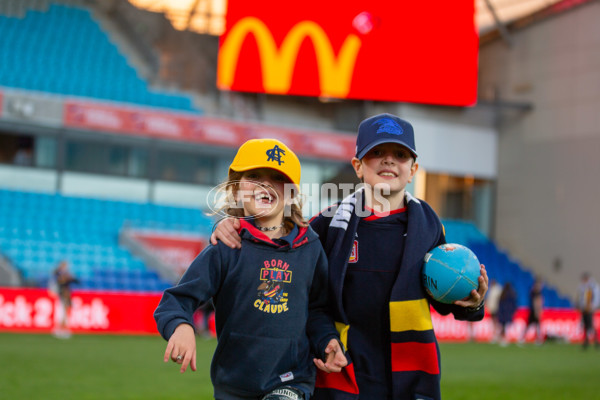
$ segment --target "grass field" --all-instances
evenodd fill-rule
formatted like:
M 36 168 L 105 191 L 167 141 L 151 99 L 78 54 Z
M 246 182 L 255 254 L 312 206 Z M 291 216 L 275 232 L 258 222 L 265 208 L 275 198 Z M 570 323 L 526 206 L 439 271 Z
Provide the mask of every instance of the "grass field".
M 161 361 L 166 342 L 155 336 L 111 336 L 79 335 L 67 340 L 60 340 L 48 335 L 22 335 L 3 333 L 0 337 L 0 398 L 5 399 L 190 399 L 201 400 L 213 398 L 209 375 L 209 367 L 216 340 L 198 339 L 198 372 L 179 374 L 177 365 Z M 444 400 L 528 399 L 600 399 L 600 351 L 591 349 L 584 353 L 578 345 L 554 344 L 501 347 L 484 343 L 460 344 L 442 343 L 441 347 L 442 355 L 442 390 Z

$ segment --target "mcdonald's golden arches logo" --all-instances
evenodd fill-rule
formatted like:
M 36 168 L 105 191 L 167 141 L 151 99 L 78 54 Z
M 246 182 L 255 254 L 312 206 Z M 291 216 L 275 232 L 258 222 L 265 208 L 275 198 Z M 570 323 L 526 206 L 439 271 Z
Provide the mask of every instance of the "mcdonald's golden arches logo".
M 295 24 L 286 35 L 279 49 L 270 30 L 260 19 L 253 17 L 243 17 L 229 31 L 221 45 L 219 55 L 217 84 L 220 89 L 232 89 L 240 52 L 244 41 L 248 34 L 252 34 L 257 42 L 262 76 L 263 85 L 265 92 L 273 94 L 288 94 L 292 83 L 292 78 L 300 47 L 306 38 L 311 39 L 316 55 L 318 69 L 320 96 L 336 98 L 346 98 L 350 90 L 355 64 L 361 45 L 360 37 L 352 33 L 347 35 L 338 53 L 334 52 L 330 39 L 320 25 L 312 21 L 304 20 Z

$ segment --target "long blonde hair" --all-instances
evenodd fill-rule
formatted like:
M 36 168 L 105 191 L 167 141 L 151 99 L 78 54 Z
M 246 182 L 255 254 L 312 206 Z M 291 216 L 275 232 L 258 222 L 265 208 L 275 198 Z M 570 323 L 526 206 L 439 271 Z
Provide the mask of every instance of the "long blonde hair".
M 239 182 L 245 172 L 230 171 L 228 178 L 222 183 L 221 187 L 224 192 L 227 199 L 224 205 L 217 210 L 214 214 L 218 214 L 241 218 L 245 217 L 243 208 L 238 206 L 236 200 L 236 195 L 239 188 Z M 302 211 L 303 203 L 298 189 L 293 190 L 293 200 L 292 204 L 286 204 L 284 210 L 284 215 L 283 219 L 285 231 L 290 232 L 295 224 L 301 227 L 307 227 L 308 223 L 303 216 Z

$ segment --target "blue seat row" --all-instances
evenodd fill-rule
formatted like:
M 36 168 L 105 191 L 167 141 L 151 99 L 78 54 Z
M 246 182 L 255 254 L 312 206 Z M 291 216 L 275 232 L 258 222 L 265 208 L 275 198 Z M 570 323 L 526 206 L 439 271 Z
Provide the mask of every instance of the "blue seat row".
M 75 274 L 82 278 L 82 287 L 89 288 L 143 288 L 146 281 L 153 288 L 171 283 L 162 282 L 154 272 L 148 271 L 142 261 L 135 258 L 125 249 L 118 246 L 118 231 L 126 224 L 145 229 L 158 227 L 175 230 L 209 234 L 213 221 L 196 209 L 172 207 L 117 201 L 77 198 L 55 195 L 7 190 L 0 191 L 0 250 L 21 269 L 24 277 L 35 281 L 45 279 L 61 259 L 70 260 Z M 486 266 L 489 276 L 501 283 L 512 282 L 519 294 L 519 306 L 527 306 L 529 290 L 534 280 L 533 274 L 499 249 L 470 223 L 462 221 L 444 221 L 448 242 L 463 243 L 472 249 Z M 544 292 L 547 307 L 571 307 L 570 301 L 559 294 L 555 288 L 546 285 Z M 133 224 L 129 218 L 131 214 L 137 217 Z
M 86 97 L 186 111 L 197 112 L 201 111 L 193 105 L 191 97 L 177 92 L 160 92 L 149 88 L 147 83 L 128 62 L 94 19 L 90 11 L 84 8 L 53 4 L 45 11 L 29 10 L 23 18 L 0 15 L 0 73 L 0 86 L 4 86 L 60 94 Z
M 14 264 L 28 282 L 43 286 L 60 260 L 69 260 L 72 272 L 80 279 L 80 287 L 88 289 L 108 289 L 153 291 L 161 290 L 173 284 L 162 280 L 153 272 L 147 269 L 143 262 L 119 245 L 119 232 L 125 225 L 145 229 L 160 227 L 164 230 L 181 234 L 189 232 L 209 234 L 213 221 L 202 213 L 199 209 L 181 208 L 151 204 L 69 197 L 55 194 L 34 193 L 0 189 L 0 252 Z M 132 222 L 128 214 L 142 216 Z
M 110 291 L 114 290 L 134 292 L 152 292 L 163 291 L 167 288 L 171 287 L 173 284 L 160 278 L 154 274 L 147 274 L 133 275 L 125 277 L 118 271 L 114 271 L 114 276 L 103 270 L 96 270 L 91 273 L 79 277 L 79 281 L 73 286 L 74 289 Z M 49 276 L 41 276 L 38 280 L 39 286 L 48 286 Z
M 485 265 L 489 278 L 494 279 L 502 284 L 510 281 L 517 293 L 519 306 L 526 308 L 529 304 L 529 292 L 535 280 L 535 275 L 517 261 L 510 258 L 508 254 L 500 249 L 471 223 L 464 221 L 446 220 L 444 224 L 446 231 L 446 238 L 448 242 L 463 244 L 470 248 L 477 256 L 480 262 Z M 543 289 L 545 307 L 558 308 L 572 308 L 572 303 L 570 299 L 560 294 L 556 288 L 546 284 Z

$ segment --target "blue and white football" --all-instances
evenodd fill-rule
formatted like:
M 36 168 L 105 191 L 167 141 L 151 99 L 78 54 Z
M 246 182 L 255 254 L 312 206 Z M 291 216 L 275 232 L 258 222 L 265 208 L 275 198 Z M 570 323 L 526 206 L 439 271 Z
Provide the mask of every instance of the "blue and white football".
M 438 246 L 426 254 L 422 270 L 423 285 L 432 298 L 440 302 L 450 304 L 457 300 L 461 300 L 469 296 L 472 289 L 478 289 L 478 279 L 480 275 L 480 262 L 474 253 L 468 248 L 459 244 L 449 243 Z

